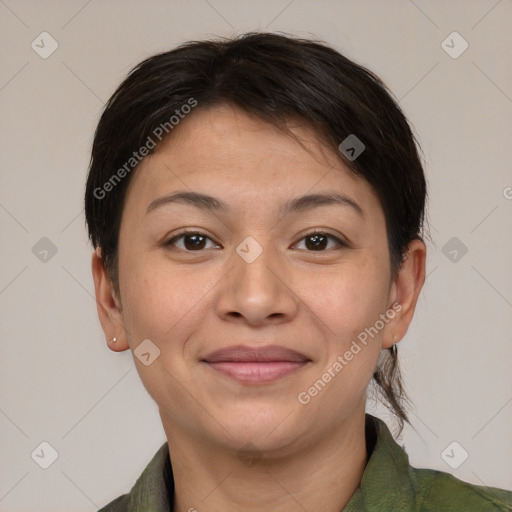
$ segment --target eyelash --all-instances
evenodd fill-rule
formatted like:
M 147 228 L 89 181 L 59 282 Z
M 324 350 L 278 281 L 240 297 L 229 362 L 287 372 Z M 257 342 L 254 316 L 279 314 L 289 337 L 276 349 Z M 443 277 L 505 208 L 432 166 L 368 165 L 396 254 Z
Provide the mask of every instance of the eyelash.
M 164 246 L 175 249 L 190 253 L 193 252 L 202 252 L 206 249 L 200 249 L 196 251 L 184 249 L 173 247 L 173 244 L 178 240 L 188 235 L 198 235 L 203 237 L 209 240 L 214 241 L 209 237 L 200 231 L 190 230 L 185 230 L 175 235 L 170 239 L 164 243 Z M 338 246 L 335 250 L 338 250 L 351 247 L 348 243 L 333 235 L 326 232 L 315 230 L 303 236 L 299 241 L 300 242 L 308 237 L 312 237 L 316 235 L 323 235 L 328 237 L 336 242 Z M 305 252 L 327 252 L 328 249 L 318 251 L 308 250 Z

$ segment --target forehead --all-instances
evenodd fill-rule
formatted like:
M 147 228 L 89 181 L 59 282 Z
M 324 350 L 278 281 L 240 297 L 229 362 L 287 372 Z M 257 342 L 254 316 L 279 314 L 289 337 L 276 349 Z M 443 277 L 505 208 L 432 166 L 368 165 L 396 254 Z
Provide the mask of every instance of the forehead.
M 275 126 L 232 106 L 220 105 L 210 108 L 196 111 L 186 117 L 156 149 L 154 153 L 141 162 L 130 185 L 126 202 L 133 196 L 148 203 L 160 194 L 187 189 L 217 195 L 230 194 L 246 204 L 301 194 L 321 189 L 359 196 L 366 203 L 376 201 L 376 197 L 368 183 L 348 169 L 337 155 L 323 143 L 311 128 L 297 122 L 290 122 L 289 127 L 301 143 Z
M 184 120 L 176 133 L 172 133 L 156 150 L 155 157 L 173 154 L 177 159 L 174 164 L 178 164 L 183 160 L 188 161 L 192 159 L 207 168 L 209 163 L 237 163 L 236 167 L 243 170 L 247 163 L 255 164 L 266 161 L 269 168 L 274 160 L 286 160 L 299 162 L 304 166 L 317 168 L 330 167 L 336 163 L 336 156 L 322 144 L 313 130 L 302 123 L 290 121 L 286 124 L 305 147 L 305 149 L 292 137 L 277 127 L 255 116 L 230 105 L 220 105 L 210 108 L 197 111 Z M 214 161 L 210 160 L 212 156 L 216 157 Z

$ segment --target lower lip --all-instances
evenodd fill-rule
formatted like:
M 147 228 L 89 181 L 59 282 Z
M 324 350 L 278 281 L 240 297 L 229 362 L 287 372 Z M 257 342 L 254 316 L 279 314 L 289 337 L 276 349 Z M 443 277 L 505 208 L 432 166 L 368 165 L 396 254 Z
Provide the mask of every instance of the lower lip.
M 210 367 L 236 380 L 246 383 L 264 383 L 271 382 L 291 374 L 299 370 L 308 363 L 307 361 L 299 362 L 278 361 L 274 362 L 236 362 L 229 361 L 225 362 L 216 362 L 208 363 Z

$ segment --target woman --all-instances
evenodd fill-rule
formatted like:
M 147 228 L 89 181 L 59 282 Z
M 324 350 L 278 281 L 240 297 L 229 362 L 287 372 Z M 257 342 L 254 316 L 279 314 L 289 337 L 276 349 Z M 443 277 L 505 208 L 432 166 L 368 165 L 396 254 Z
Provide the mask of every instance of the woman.
M 391 511 L 511 510 L 512 492 L 472 485 L 443 472 L 412 468 L 383 421 L 365 413 L 366 392 L 372 377 L 401 423 L 407 420 L 398 370 L 396 345 L 408 330 L 425 277 L 425 245 L 421 239 L 426 193 L 424 174 L 410 126 L 382 82 L 373 74 L 322 43 L 271 34 L 253 33 L 232 40 L 191 42 L 169 52 L 149 58 L 137 66 L 109 100 L 96 131 L 85 199 L 89 235 L 95 248 L 92 263 L 99 318 L 112 351 L 132 350 L 141 381 L 157 404 L 167 439 L 130 491 L 112 502 L 101 511 Z

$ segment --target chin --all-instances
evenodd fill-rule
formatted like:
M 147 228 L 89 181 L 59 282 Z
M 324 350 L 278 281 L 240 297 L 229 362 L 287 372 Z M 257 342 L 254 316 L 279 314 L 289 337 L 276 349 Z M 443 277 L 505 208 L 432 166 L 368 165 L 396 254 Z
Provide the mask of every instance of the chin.
M 239 449 L 247 444 L 253 445 L 260 450 L 278 450 L 294 442 L 303 435 L 302 430 L 307 427 L 304 421 L 298 421 L 294 414 L 290 414 L 291 408 L 285 408 L 277 405 L 273 410 L 267 404 L 265 408 L 251 409 L 245 407 L 236 411 L 231 410 L 229 415 L 225 412 L 222 424 L 229 434 L 222 432 L 223 441 L 235 449 Z

